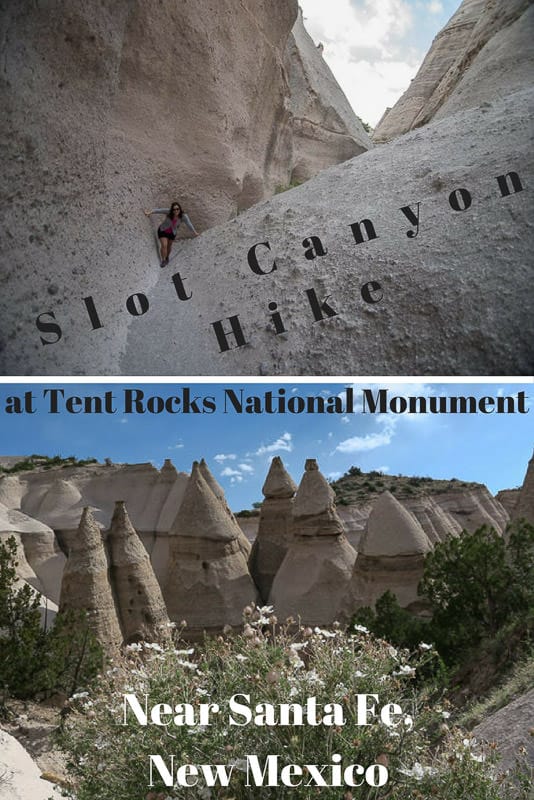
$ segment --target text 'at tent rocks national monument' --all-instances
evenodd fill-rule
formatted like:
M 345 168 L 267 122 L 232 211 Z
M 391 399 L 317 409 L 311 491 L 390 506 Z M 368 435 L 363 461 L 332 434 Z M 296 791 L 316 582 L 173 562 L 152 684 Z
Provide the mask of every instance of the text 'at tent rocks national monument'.
M 59 2 L 52 11 L 28 3 L 3 5 L 2 22 L 6 31 L 3 79 L 4 244 L 2 272 L 0 371 L 7 374 L 531 374 L 534 335 L 532 297 L 533 64 L 534 8 L 527 0 L 466 0 L 437 39 L 409 90 L 378 126 L 374 148 L 302 25 L 295 0 L 266 4 L 239 2 L 182 4 L 179 15 L 170 0 L 162 3 L 156 19 L 152 3 L 121 1 L 104 17 L 101 5 Z M 141 210 L 165 205 L 178 193 L 202 236 L 174 243 L 175 259 L 161 270 L 151 226 Z M 273 191 L 303 180 L 304 184 L 273 197 Z M 174 83 L 174 64 L 186 79 Z

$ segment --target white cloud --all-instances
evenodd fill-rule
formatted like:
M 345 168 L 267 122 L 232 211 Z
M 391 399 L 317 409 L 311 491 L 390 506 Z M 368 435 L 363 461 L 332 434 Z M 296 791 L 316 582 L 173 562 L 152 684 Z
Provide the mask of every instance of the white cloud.
M 363 4 L 357 6 L 348 0 L 338 0 L 334 3 L 326 3 L 322 0 L 300 0 L 306 28 L 316 43 L 320 41 L 324 44 L 324 57 L 356 113 L 366 122 L 376 125 L 386 108 L 392 106 L 409 85 L 411 80 L 415 76 L 424 54 L 408 49 L 403 39 L 407 33 L 414 30 L 416 22 L 413 9 L 407 0 L 364 0 Z
M 336 446 L 336 451 L 347 453 L 359 452 L 372 450 L 382 446 L 390 445 L 393 435 L 393 430 L 389 429 L 379 433 L 368 434 L 364 436 L 358 436 L 352 437 L 341 442 Z
M 428 4 L 427 8 L 430 13 L 435 14 L 441 14 L 444 10 L 442 2 L 439 0 L 431 0 Z
M 254 469 L 250 464 L 244 463 L 240 463 L 238 466 L 241 471 L 247 473 L 254 473 Z
M 222 477 L 234 477 L 241 476 L 240 470 L 236 470 L 229 467 L 225 467 L 221 473 L 220 473 Z
M 214 456 L 214 460 L 219 463 L 222 463 L 227 460 L 236 460 L 238 455 L 234 454 L 218 454 Z
M 184 448 L 185 445 L 184 444 L 179 442 L 179 443 L 176 444 L 167 448 L 169 450 L 180 449 Z
M 376 468 L 376 471 L 383 473 L 387 473 L 390 471 L 390 467 L 386 465 L 384 466 L 380 466 Z
M 128 420 L 126 417 L 124 417 L 120 419 L 120 424 L 127 424 Z
M 293 450 L 292 435 L 286 431 L 274 442 L 268 445 L 262 445 L 256 450 L 255 455 L 260 456 L 271 453 L 274 453 L 278 451 L 283 451 L 290 452 Z
M 334 471 L 329 473 L 326 476 L 328 480 L 332 481 L 336 480 L 341 477 L 342 473 L 338 471 Z
M 340 419 L 340 422 L 344 424 L 346 424 L 350 423 L 350 419 L 347 415 L 343 415 Z

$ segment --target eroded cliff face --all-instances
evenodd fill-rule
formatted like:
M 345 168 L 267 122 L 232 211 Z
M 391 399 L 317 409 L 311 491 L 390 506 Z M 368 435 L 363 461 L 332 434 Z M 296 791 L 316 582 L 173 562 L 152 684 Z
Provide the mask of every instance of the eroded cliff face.
M 301 9 L 288 41 L 285 60 L 290 89 L 290 105 L 292 121 L 292 144 L 293 148 L 291 181 L 296 182 L 305 181 L 326 167 L 345 161 L 369 149 L 372 145 L 369 137 L 323 58 L 321 50 L 316 46 L 304 26 Z
M 373 135 L 374 142 L 382 143 L 427 123 L 431 120 L 445 117 L 460 111 L 494 101 L 528 84 L 531 79 L 534 60 L 531 43 L 534 35 L 534 9 L 529 0 L 464 0 L 460 7 L 436 37 L 417 74 L 410 86 L 395 105 L 380 121 Z
M 290 183 L 294 166 L 293 139 L 298 140 L 297 156 L 300 164 L 305 146 L 294 132 L 292 104 L 299 108 L 306 101 L 291 96 L 288 70 L 299 49 L 293 42 L 291 56 L 285 51 L 297 13 L 297 0 L 228 0 L 195 2 L 107 0 L 60 0 L 52 4 L 7 0 L 2 5 L 0 23 L 3 57 L 0 87 L 3 113 L 0 149 L 4 176 L 1 199 L 5 215 L 0 233 L 7 250 L 2 262 L 2 329 L 0 349 L 31 326 L 44 301 L 69 307 L 68 316 L 77 328 L 83 321 L 72 299 L 90 295 L 94 283 L 106 285 L 110 302 L 134 291 L 149 270 L 155 280 L 157 265 L 154 229 L 142 213 L 143 208 L 167 207 L 173 199 L 180 199 L 200 232 L 224 221 Z M 320 121 L 308 141 L 315 171 L 371 145 L 340 148 L 336 139 L 325 143 Z M 124 340 L 124 320 L 103 321 L 108 354 Z M 337 137 L 349 141 L 358 121 L 347 111 L 343 124 L 350 127 Z M 28 370 L 36 340 L 22 347 L 26 355 L 22 370 Z M 68 367 L 68 372 L 85 372 L 85 358 L 78 356 L 78 367 Z M 97 371 L 106 372 L 105 359 Z M 313 138 L 321 141 L 319 154 Z

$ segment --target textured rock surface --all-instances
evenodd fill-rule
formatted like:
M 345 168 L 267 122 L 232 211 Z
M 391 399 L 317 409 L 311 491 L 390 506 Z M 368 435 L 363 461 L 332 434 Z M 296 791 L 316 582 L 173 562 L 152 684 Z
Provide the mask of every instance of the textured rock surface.
M 526 519 L 529 523 L 534 525 L 534 455 L 530 460 L 528 465 L 526 474 L 515 505 L 511 516 L 512 520 Z
M 253 545 L 249 561 L 249 569 L 264 602 L 267 602 L 275 575 L 283 561 L 292 540 L 292 515 L 293 499 L 297 486 L 285 468 L 280 457 L 276 455 L 272 460 L 270 468 L 262 489 L 265 498 L 261 507 L 256 538 Z
M 431 545 L 426 534 L 416 518 L 395 499 L 391 493 L 386 491 L 378 497 L 367 522 L 366 530 L 360 544 L 349 590 L 343 604 L 344 613 L 348 617 L 358 608 L 364 606 L 373 606 L 378 598 L 387 590 L 393 592 L 401 606 L 417 610 L 418 602 L 417 587 L 423 573 L 425 556 L 431 549 Z
M 186 620 L 188 626 L 184 635 L 196 636 L 203 631 L 219 630 L 226 625 L 240 625 L 243 608 L 257 597 L 257 590 L 249 573 L 246 560 L 241 549 L 236 529 L 219 499 L 215 496 L 202 475 L 198 462 L 194 462 L 183 500 L 169 536 L 169 565 L 163 593 L 170 619 L 175 622 Z
M 454 516 L 441 507 L 432 496 L 421 496 L 413 499 L 409 498 L 403 500 L 404 507 L 408 509 L 418 521 L 428 538 L 431 544 L 446 540 L 449 536 L 455 536 L 460 534 L 462 527 Z
M 503 506 L 493 497 L 485 486 L 480 486 L 475 489 L 458 492 L 446 492 L 433 495 L 435 503 L 456 520 L 461 529 L 465 529 L 472 532 L 482 525 L 487 525 L 494 528 L 498 533 L 503 533 L 508 522 L 508 514 Z
M 50 369 L 56 374 L 103 373 L 111 368 L 110 353 L 116 364 L 125 339 L 124 298 L 157 279 L 154 230 L 141 209 L 166 206 L 178 195 L 200 231 L 223 221 L 270 195 L 277 185 L 288 185 L 293 171 L 293 127 L 286 47 L 297 13 L 297 0 L 227 0 L 186 3 L 118 0 L 112 4 L 64 0 L 42 7 L 28 0 L 7 0 L 2 6 L 0 21 L 3 49 L 2 93 L 3 133 L 0 153 L 4 164 L 2 202 L 6 212 L 0 238 L 10 247 L 5 269 L 1 309 L 3 346 L 15 335 L 29 360 L 22 369 L 32 371 L 31 360 L 44 354 L 38 336 L 23 342 L 28 325 L 50 304 L 67 309 L 68 326 L 75 326 L 80 349 L 66 369 L 63 352 L 46 347 Z M 94 340 L 81 334 L 87 318 L 79 301 L 100 286 L 105 286 L 105 309 L 101 309 L 107 353 L 94 351 Z M 351 131 L 358 121 L 351 119 L 346 151 L 339 147 L 339 139 L 318 125 L 309 141 L 315 168 L 327 165 L 350 150 Z M 297 157 L 303 160 L 304 141 L 299 127 Z M 15 373 L 8 355 L 4 372 Z
M 305 471 L 293 503 L 293 537 L 285 557 L 274 579 L 269 600 L 280 620 L 290 616 L 301 619 L 303 623 L 318 625 L 331 623 L 335 618 L 351 578 L 356 552 L 346 540 L 342 524 L 335 510 L 334 492 L 318 469 L 316 459 L 307 459 Z
M 531 732 L 534 727 L 534 688 L 532 690 L 517 698 L 506 706 L 493 714 L 473 729 L 474 736 L 479 740 L 496 743 L 498 752 L 501 758 L 498 764 L 498 769 L 503 771 L 514 767 L 516 762 L 516 754 L 520 747 L 526 748 L 527 754 L 526 758 L 531 767 L 534 765 L 534 740 Z
M 33 587 L 55 603 L 59 601 L 59 591 L 65 558 L 59 547 L 53 530 L 41 522 L 17 510 L 8 508 L 0 501 L 0 539 L 9 538 L 12 534 L 17 541 L 18 549 L 17 557 L 19 562 L 17 573 Z
M 21 744 L 12 736 L 5 731 L 0 729 L 0 800 L 48 800 L 63 797 L 62 792 L 51 784 L 41 779 L 41 770 Z
M 516 488 L 512 489 L 505 489 L 498 492 L 495 496 L 496 501 L 502 505 L 510 517 L 511 519 L 513 516 L 513 512 L 518 500 L 520 489 Z
M 250 557 L 251 545 L 248 539 L 241 529 L 233 513 L 227 503 L 224 491 L 211 472 L 204 458 L 203 457 L 199 463 L 199 468 L 202 475 L 215 496 L 220 501 L 232 524 L 235 528 L 241 549 L 246 559 Z
M 186 246 L 178 268 L 192 299 L 180 302 L 173 291 L 170 275 L 164 270 L 149 296 L 151 312 L 132 320 L 120 371 L 168 374 L 367 374 L 370 363 L 379 374 L 531 374 L 534 315 L 529 267 L 534 225 L 526 190 L 502 198 L 496 176 L 516 169 L 525 188 L 533 176 L 531 110 L 534 91 L 525 90 L 484 109 L 473 109 L 432 124 L 320 174 L 305 184 L 254 208 Z M 230 331 L 229 319 L 238 315 L 246 345 L 240 347 L 230 335 L 227 350 L 222 353 L 212 324 L 221 321 L 224 331 Z M 307 291 L 314 289 L 320 304 L 326 298 L 338 315 L 315 322 Z M 377 238 L 356 245 L 350 226 L 366 218 L 374 223 Z M 329 253 L 310 262 L 304 256 L 303 236 L 318 235 Z M 276 256 L 277 269 L 266 275 L 255 275 L 247 264 L 247 253 L 254 244 L 268 241 L 272 249 L 258 248 L 259 267 L 269 272 Z M 405 235 L 413 230 L 399 208 L 420 201 L 421 227 L 416 239 Z M 374 306 L 363 301 L 360 287 L 369 280 L 381 283 L 383 299 Z M 462 187 L 471 192 L 472 206 L 463 212 L 451 209 L 449 195 Z M 276 301 L 287 333 L 276 334 L 268 306 Z M 214 276 L 225 284 L 224 298 L 213 292 Z M 502 278 L 504 267 L 509 278 L 503 291 Z
M 360 120 L 356 117 L 352 108 L 318 49 L 304 27 L 301 9 L 289 39 L 286 51 L 286 67 L 289 78 L 293 141 L 293 164 L 291 181 L 302 181 L 308 179 L 326 167 L 345 161 L 369 149 L 373 145 Z
M 408 89 L 376 127 L 373 138 L 375 142 L 384 142 L 437 118 L 492 101 L 530 83 L 534 61 L 531 44 L 534 33 L 534 10 L 528 0 L 464 0 L 460 7 L 435 39 L 419 71 Z
M 26 514 L 45 523 L 55 531 L 60 544 L 66 551 L 77 530 L 82 508 L 90 506 L 95 517 L 104 528 L 109 528 L 115 502 L 119 498 L 125 498 L 132 521 L 150 555 L 158 578 L 162 578 L 166 571 L 168 559 L 168 533 L 180 505 L 188 478 L 186 473 L 177 471 L 167 459 L 160 471 L 151 464 L 111 465 L 94 464 L 83 467 L 66 467 L 59 470 L 36 471 L 0 478 L 0 495 L 9 509 L 21 509 Z M 45 581 L 47 576 L 37 568 L 39 550 L 44 549 L 43 534 L 24 537 L 28 560 Z M 61 573 L 54 577 L 57 594 Z M 53 543 L 53 539 L 48 531 L 48 541 Z
M 116 655 L 122 643 L 122 636 L 110 583 L 107 557 L 101 532 L 89 509 L 85 508 L 81 518 L 77 536 L 73 538 L 62 578 L 59 608 L 60 612 L 70 610 L 87 612 L 88 623 L 107 654 L 111 656 Z
M 124 502 L 117 500 L 108 538 L 108 548 L 110 555 L 110 580 L 117 607 L 124 643 L 128 644 L 139 641 L 155 642 L 169 638 L 169 621 L 160 587 L 155 576 L 148 554 L 129 518 Z

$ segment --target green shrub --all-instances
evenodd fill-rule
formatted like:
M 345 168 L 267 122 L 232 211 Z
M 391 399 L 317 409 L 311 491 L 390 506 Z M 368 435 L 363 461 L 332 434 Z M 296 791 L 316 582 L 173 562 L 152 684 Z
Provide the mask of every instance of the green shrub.
M 75 786 L 66 793 L 77 800 L 107 799 L 132 800 L 230 798 L 244 800 L 255 796 L 271 800 L 324 798 L 335 800 L 357 796 L 358 800 L 436 798 L 440 800 L 465 800 L 467 787 L 470 800 L 518 800 L 522 796 L 512 783 L 497 784 L 483 759 L 487 757 L 463 732 L 447 730 L 442 707 L 429 704 L 428 694 L 414 691 L 413 679 L 429 652 L 409 654 L 371 636 L 362 628 L 349 632 L 276 625 L 269 608 L 249 608 L 242 633 L 208 638 L 198 645 L 181 645 L 165 649 L 153 644 L 137 644 L 127 648 L 128 658 L 106 673 L 97 691 L 73 701 L 73 713 L 67 717 L 61 745 L 68 755 L 70 773 Z M 334 753 L 340 754 L 343 765 L 380 763 L 389 770 L 389 782 L 380 789 L 362 785 L 354 794 L 341 788 L 277 787 L 250 788 L 245 786 L 244 759 L 254 754 L 262 766 L 267 755 L 280 755 L 281 764 L 329 764 Z M 308 698 L 315 697 L 320 708 L 326 703 L 340 703 L 344 712 L 343 726 L 229 725 L 229 699 L 238 693 L 251 696 L 247 704 L 254 712 L 256 704 L 301 703 L 304 707 Z M 149 708 L 160 703 L 189 703 L 196 709 L 200 703 L 218 703 L 220 710 L 205 727 L 140 725 L 130 712 L 123 726 L 124 693 L 134 693 L 143 705 L 146 693 Z M 232 770 L 228 788 L 206 788 L 201 779 L 196 787 L 167 786 L 155 768 L 152 783 L 149 787 L 149 756 L 160 755 L 168 770 L 172 753 L 176 764 L 219 764 Z M 378 694 L 377 707 L 387 702 L 397 702 L 402 708 L 398 728 L 390 728 L 373 719 L 366 725 L 357 724 L 356 701 L 361 694 Z

